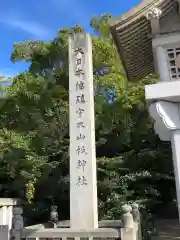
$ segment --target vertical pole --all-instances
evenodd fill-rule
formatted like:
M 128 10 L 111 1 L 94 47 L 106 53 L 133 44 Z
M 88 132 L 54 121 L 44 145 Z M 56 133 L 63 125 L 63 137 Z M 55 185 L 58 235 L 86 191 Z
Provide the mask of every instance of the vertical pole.
M 179 222 L 180 220 L 180 130 L 176 130 L 171 132 L 171 144 L 173 157 L 174 171 L 175 177 L 176 189 L 177 201 L 179 217 Z
M 70 227 L 74 229 L 81 229 L 98 228 L 97 200 L 97 188 L 96 163 L 95 140 L 94 106 L 93 81 L 92 52 L 92 45 L 90 36 L 84 33 L 80 33 L 69 36 L 69 87 L 70 123 Z
M 0 225 L 7 225 L 7 206 L 3 205 L 5 206 L 1 206 L 0 209 Z
M 12 224 L 13 212 L 13 206 L 7 206 L 7 225 L 9 226 L 9 230 L 10 232 L 12 228 Z M 10 236 L 11 237 L 9 232 L 9 238 L 8 239 L 10 240 Z
M 157 69 L 160 77 L 160 81 L 164 81 L 162 82 L 168 81 L 170 80 L 169 73 L 169 68 L 167 56 L 166 51 L 162 46 L 158 46 L 157 48 L 156 46 L 156 59 Z

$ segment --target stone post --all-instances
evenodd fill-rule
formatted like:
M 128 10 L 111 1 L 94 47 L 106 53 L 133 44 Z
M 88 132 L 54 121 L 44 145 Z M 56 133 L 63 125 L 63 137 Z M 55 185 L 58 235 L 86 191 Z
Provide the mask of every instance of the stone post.
M 130 205 L 125 205 L 122 207 L 123 213 L 122 217 L 123 227 L 126 228 L 133 228 L 133 223 L 134 225 L 133 220 L 133 215 L 131 214 L 132 208 Z
M 22 215 L 23 211 L 21 207 L 14 207 L 13 212 L 12 227 L 12 239 L 15 240 L 20 240 L 21 238 L 21 233 L 23 229 L 24 225 L 23 223 L 23 219 Z
M 132 207 L 129 205 L 124 205 L 122 208 L 123 212 L 122 219 L 121 238 L 123 240 L 136 240 L 136 234 L 134 230 L 134 225 L 133 216 L 131 212 L 132 212 Z
M 57 206 L 56 205 L 52 205 L 51 208 L 50 215 L 50 219 L 49 223 L 52 228 L 57 228 L 58 216 Z
M 138 204 L 134 203 L 130 206 L 132 207 L 132 212 L 133 218 L 135 222 L 140 222 L 140 217 L 139 208 Z
M 141 219 L 140 215 L 139 208 L 138 204 L 134 203 L 132 205 L 132 213 L 135 224 L 136 222 L 137 228 L 137 239 L 140 240 L 142 239 L 141 226 Z

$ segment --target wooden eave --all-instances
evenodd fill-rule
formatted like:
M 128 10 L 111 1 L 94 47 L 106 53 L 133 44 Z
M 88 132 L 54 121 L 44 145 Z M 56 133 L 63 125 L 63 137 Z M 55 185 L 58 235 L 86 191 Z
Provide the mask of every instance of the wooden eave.
M 177 0 L 143 0 L 139 5 L 117 19 L 111 19 L 109 22 L 110 30 L 119 53 L 120 57 L 128 78 L 131 81 L 135 81 L 145 77 L 150 74 L 155 72 L 154 66 L 152 44 L 152 38 L 151 25 L 150 21 L 146 17 L 146 13 L 151 9 L 155 7 L 161 9 L 162 13 L 160 19 L 163 19 L 172 9 L 177 8 Z

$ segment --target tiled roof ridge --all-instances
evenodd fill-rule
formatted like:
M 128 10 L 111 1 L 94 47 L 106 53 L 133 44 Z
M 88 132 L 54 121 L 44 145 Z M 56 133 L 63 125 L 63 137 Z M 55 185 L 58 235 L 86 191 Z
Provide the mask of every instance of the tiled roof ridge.
M 148 10 L 155 8 L 159 8 L 162 12 L 160 19 L 165 18 L 172 10 L 176 8 L 177 0 L 143 0 L 139 5 L 132 9 L 127 13 L 124 14 L 119 18 L 115 20 L 110 20 L 109 26 L 115 43 L 128 78 L 131 82 L 145 77 L 149 74 L 154 73 L 155 69 L 154 68 L 153 54 L 152 45 L 152 38 L 155 36 L 152 34 L 151 23 L 146 17 Z M 159 34 L 166 34 L 167 32 L 160 31 Z M 173 31 L 173 29 L 170 30 Z
M 132 8 L 127 12 L 120 16 L 120 17 L 112 19 L 109 20 L 109 25 L 115 27 L 117 25 L 123 25 L 127 23 L 128 21 L 128 25 L 130 23 L 132 19 L 137 16 L 141 16 L 144 12 L 153 6 L 165 0 L 143 0 L 141 3 Z

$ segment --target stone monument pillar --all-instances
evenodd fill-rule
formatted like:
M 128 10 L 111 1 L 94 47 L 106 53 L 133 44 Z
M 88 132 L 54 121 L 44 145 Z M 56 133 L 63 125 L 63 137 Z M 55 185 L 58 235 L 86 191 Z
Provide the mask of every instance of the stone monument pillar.
M 90 35 L 83 33 L 75 34 L 69 37 L 69 94 L 70 116 L 70 227 L 74 229 L 83 229 L 98 228 L 97 198 L 97 188 L 96 165 L 95 138 L 94 108 L 93 79 L 92 56 L 92 45 Z

